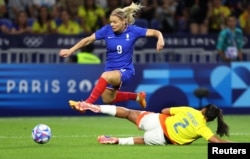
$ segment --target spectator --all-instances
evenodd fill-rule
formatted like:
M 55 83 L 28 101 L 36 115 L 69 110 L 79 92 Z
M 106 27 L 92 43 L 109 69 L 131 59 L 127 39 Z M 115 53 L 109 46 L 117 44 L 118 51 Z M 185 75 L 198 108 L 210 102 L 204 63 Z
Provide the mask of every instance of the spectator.
M 159 22 L 160 24 L 159 29 L 164 33 L 172 33 L 176 31 L 176 26 L 175 15 L 177 4 L 174 0 L 163 0 L 159 7 L 157 8 L 156 13 L 156 18 Z
M 35 13 L 35 8 L 33 6 L 32 0 L 8 0 L 9 13 L 7 14 L 9 14 L 9 18 L 13 20 L 15 20 L 18 15 L 20 11 L 24 11 L 27 15 L 27 17 L 34 18 L 36 17 Z
M 210 5 L 209 6 L 209 32 L 216 33 L 217 33 L 222 29 L 224 28 L 225 20 L 231 13 L 230 9 L 226 6 L 222 5 L 222 0 L 210 0 L 212 1 Z
M 248 4 L 247 5 L 244 11 L 239 17 L 239 21 L 240 25 L 243 30 L 244 33 L 246 34 L 250 34 L 250 3 Z
M 207 1 L 199 0 L 187 0 L 186 3 L 187 3 L 186 6 L 185 10 L 186 10 L 188 16 L 188 20 L 189 28 L 191 34 L 204 34 L 208 33 L 208 3 Z
M 241 29 L 236 27 L 237 21 L 236 17 L 234 15 L 230 15 L 226 20 L 226 25 L 227 27 L 220 31 L 217 43 L 217 50 L 219 55 L 224 62 L 238 61 L 242 61 L 243 59 L 242 55 L 243 41 L 243 36 L 242 31 Z
M 78 15 L 78 8 L 81 4 L 81 1 L 77 0 L 57 0 L 55 6 L 54 5 L 54 10 L 52 12 L 52 16 L 56 21 L 60 19 L 60 17 L 61 11 L 66 10 L 67 10 L 72 20 L 77 20 L 77 21 L 79 20 Z
M 0 24 L 0 35 L 1 33 L 8 34 L 10 33 L 10 28 L 7 26 L 3 24 Z
M 11 27 L 11 32 L 9 33 L 14 34 L 19 34 L 30 33 L 32 32 L 32 28 L 28 25 L 28 19 L 27 15 L 25 11 L 19 11 L 19 12 L 14 23 L 13 24 L 12 29 Z
M 8 18 L 7 11 L 7 9 L 6 4 L 4 0 L 0 0 L 0 18 Z
M 185 31 L 185 33 L 189 31 L 188 24 L 188 13 L 186 9 L 186 5 L 188 0 L 177 0 L 177 4 L 176 9 L 175 16 L 177 23 L 178 29 L 177 27 L 178 32 L 184 33 Z
M 111 12 L 115 9 L 120 7 L 121 5 L 121 1 L 119 0 L 107 0 L 107 10 L 105 11 L 105 15 L 106 21 L 109 21 L 109 19 Z
M 69 11 L 63 10 L 65 11 L 62 11 L 61 15 L 61 19 L 62 23 L 58 26 L 57 31 L 58 34 L 71 35 L 73 34 L 74 35 L 82 33 L 82 30 L 80 25 L 77 21 L 71 20 L 71 18 L 68 12 Z
M 78 9 L 78 15 L 80 19 L 83 30 L 87 33 L 92 33 L 96 30 L 103 26 L 103 25 L 107 23 L 106 21 L 105 14 L 105 10 L 102 8 L 96 5 L 95 0 L 85 0 L 83 6 L 80 6 Z
M 238 18 L 241 13 L 242 13 L 244 9 L 243 8 L 243 0 L 224 0 L 226 1 L 222 4 L 228 6 L 231 11 L 232 15 L 233 14 Z
M 149 22 L 153 19 L 155 18 L 156 14 L 156 10 L 158 5 L 157 4 L 157 0 L 141 0 L 141 4 L 144 6 L 145 6 L 142 10 L 139 15 L 139 18 L 145 19 Z
M 49 12 L 48 7 L 44 6 L 42 6 L 39 8 L 37 20 L 33 23 L 32 28 L 32 32 L 37 34 L 41 34 L 56 33 L 56 27 L 57 27 L 55 22 L 52 18 Z

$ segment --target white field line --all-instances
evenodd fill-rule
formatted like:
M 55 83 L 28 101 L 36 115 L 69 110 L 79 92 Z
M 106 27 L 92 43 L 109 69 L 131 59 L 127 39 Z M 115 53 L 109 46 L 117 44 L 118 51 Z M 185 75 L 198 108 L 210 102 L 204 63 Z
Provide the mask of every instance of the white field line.
M 232 132 L 234 133 L 230 133 L 230 137 L 231 135 L 236 136 L 250 136 L 250 131 L 249 133 L 245 132 L 246 133 L 238 132 Z
M 104 135 L 105 134 L 91 135 L 70 135 L 68 136 L 64 135 L 66 136 L 62 135 L 53 135 L 52 133 L 52 137 L 55 138 L 89 138 L 96 137 L 100 135 Z M 31 135 L 29 136 L 0 136 L 0 139 L 12 139 L 10 138 L 14 139 L 29 138 L 31 137 Z M 138 134 L 127 134 L 121 135 L 123 134 L 118 135 L 114 135 L 110 134 L 108 136 L 124 137 L 137 136 L 141 136 Z
M 52 133 L 52 137 L 55 138 L 89 138 L 96 137 L 100 135 L 101 135 L 103 134 L 95 135 L 71 135 L 67 136 L 61 135 L 53 135 Z M 31 135 L 29 136 L 0 136 L 0 139 L 14 139 L 29 138 L 31 137 Z M 250 133 L 234 132 L 229 134 L 231 135 L 229 136 L 250 136 Z M 141 136 L 138 134 L 125 134 L 115 135 L 109 134 L 109 136 L 124 137 L 137 136 Z

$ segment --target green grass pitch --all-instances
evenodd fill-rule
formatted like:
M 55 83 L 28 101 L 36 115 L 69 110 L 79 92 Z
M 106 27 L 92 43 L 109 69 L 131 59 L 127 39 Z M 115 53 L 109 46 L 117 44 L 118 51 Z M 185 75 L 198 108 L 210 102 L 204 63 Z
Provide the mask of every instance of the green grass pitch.
M 0 159 L 187 159 L 207 159 L 207 142 L 201 138 L 190 145 L 182 146 L 169 145 L 167 146 L 148 146 L 142 145 L 132 146 L 110 145 L 102 145 L 97 142 L 97 135 L 111 135 L 120 137 L 135 136 L 141 136 L 144 132 L 138 130 L 136 126 L 124 119 L 119 119 L 114 117 L 104 116 L 86 116 L 68 117 L 34 117 L 0 118 Z M 225 139 L 240 142 L 250 142 L 250 115 L 225 115 L 224 119 L 230 125 L 230 137 Z M 49 143 L 41 145 L 34 142 L 31 137 L 31 132 L 34 126 L 40 123 L 48 124 L 52 130 L 52 137 Z M 216 127 L 216 120 L 208 125 L 215 131 Z

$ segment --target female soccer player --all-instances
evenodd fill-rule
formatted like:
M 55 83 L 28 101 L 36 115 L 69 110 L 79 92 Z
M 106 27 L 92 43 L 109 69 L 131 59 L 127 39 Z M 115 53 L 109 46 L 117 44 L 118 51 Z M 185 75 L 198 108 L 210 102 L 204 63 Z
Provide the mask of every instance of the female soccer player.
M 96 85 L 92 91 L 90 95 L 84 102 L 91 103 L 95 103 L 101 95 L 104 103 L 114 103 L 122 101 L 133 100 L 138 101 L 140 105 L 144 108 L 146 107 L 146 94 L 143 92 L 135 93 L 118 91 L 121 87 L 127 84 L 132 78 L 135 74 L 134 67 L 132 61 L 134 44 L 138 38 L 143 37 L 150 37 L 150 36 L 158 38 L 156 49 L 158 51 L 164 48 L 164 41 L 162 33 L 158 30 L 143 28 L 132 25 L 135 20 L 133 15 L 143 7 L 139 4 L 132 3 L 128 6 L 123 8 L 118 8 L 112 11 L 110 18 L 110 24 L 104 26 L 91 35 L 83 39 L 69 49 L 64 49 L 60 50 L 59 55 L 63 57 L 67 57 L 79 49 L 88 45 L 96 40 L 104 39 L 106 43 L 107 57 L 106 65 L 105 70 L 100 77 Z
M 106 114 L 120 118 L 124 118 L 130 121 L 136 125 L 140 129 L 145 131 L 144 136 L 142 137 L 136 137 L 120 138 L 104 136 L 104 135 L 98 137 L 98 142 L 102 144 L 108 144 L 131 145 L 137 144 L 156 145 L 165 145 L 170 144 L 183 145 L 190 144 L 194 141 L 201 137 L 212 143 L 221 143 L 232 142 L 219 138 L 223 135 L 229 136 L 229 130 L 228 125 L 224 122 L 223 117 L 222 110 L 213 104 L 209 104 L 200 110 L 197 110 L 191 107 L 185 106 L 176 107 L 164 108 L 161 113 L 156 113 L 144 111 L 140 111 L 128 109 L 123 107 L 119 107 L 114 105 L 95 105 L 84 102 L 79 102 L 69 101 L 70 106 L 75 109 L 83 111 L 89 110 L 93 112 Z M 213 121 L 217 117 L 218 124 L 216 133 L 220 136 L 218 138 L 211 130 L 207 125 L 207 122 Z

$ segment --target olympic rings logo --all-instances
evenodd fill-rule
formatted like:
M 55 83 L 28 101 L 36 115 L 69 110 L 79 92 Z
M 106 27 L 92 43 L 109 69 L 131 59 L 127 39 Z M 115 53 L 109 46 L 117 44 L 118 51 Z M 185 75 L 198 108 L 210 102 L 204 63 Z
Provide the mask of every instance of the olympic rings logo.
M 27 47 L 39 47 L 43 42 L 43 38 L 41 37 L 24 37 L 23 42 Z

